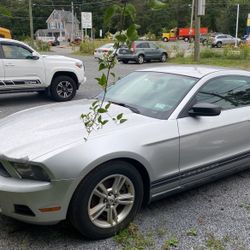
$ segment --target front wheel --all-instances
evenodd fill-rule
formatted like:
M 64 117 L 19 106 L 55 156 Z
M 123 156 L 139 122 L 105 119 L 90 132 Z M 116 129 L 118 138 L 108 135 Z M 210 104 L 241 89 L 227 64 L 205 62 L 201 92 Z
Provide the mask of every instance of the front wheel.
M 143 197 L 143 184 L 141 176 L 135 167 L 129 163 L 117 160 L 118 161 L 111 161 L 101 165 L 93 171 L 81 182 L 74 195 L 71 202 L 68 214 L 69 219 L 73 225 L 77 229 L 86 237 L 90 239 L 100 239 L 112 236 L 125 227 L 131 222 L 137 213 L 141 206 Z
M 160 61 L 162 62 L 166 62 L 167 60 L 167 54 L 165 53 L 164 52 L 161 56 Z
M 68 101 L 72 99 L 75 96 L 76 92 L 76 84 L 74 80 L 71 77 L 62 75 L 63 76 L 58 76 L 53 79 L 50 89 L 52 98 L 56 101 L 62 102 L 63 101 Z

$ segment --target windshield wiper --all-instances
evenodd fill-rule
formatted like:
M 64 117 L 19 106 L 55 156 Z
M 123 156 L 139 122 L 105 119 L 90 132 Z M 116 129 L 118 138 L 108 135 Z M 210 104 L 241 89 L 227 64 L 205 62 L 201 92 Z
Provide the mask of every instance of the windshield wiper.
M 140 111 L 135 107 L 129 105 L 125 103 L 118 102 L 110 100 L 108 101 L 110 102 L 117 105 L 130 109 L 131 111 L 135 113 L 140 114 Z

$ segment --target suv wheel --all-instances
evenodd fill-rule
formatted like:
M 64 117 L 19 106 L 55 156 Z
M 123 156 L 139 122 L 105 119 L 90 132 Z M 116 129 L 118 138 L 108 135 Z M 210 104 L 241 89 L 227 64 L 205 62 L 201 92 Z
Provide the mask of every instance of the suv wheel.
M 161 56 L 160 61 L 162 62 L 166 62 L 167 60 L 167 54 L 165 53 L 164 52 Z
M 164 37 L 163 40 L 164 42 L 168 42 L 168 38 L 166 37 Z
M 137 63 L 139 64 L 143 64 L 144 62 L 144 56 L 143 55 L 139 55 L 137 59 Z
M 122 60 L 123 63 L 126 64 L 128 63 L 128 60 Z
M 115 161 L 110 161 L 101 165 L 87 175 L 76 190 L 71 201 L 68 213 L 68 217 L 75 228 L 79 230 L 84 236 L 90 239 L 100 239 L 112 236 L 125 227 L 131 222 L 139 210 L 141 206 L 143 198 L 143 182 L 140 174 L 134 166 L 129 163 L 117 160 Z
M 219 48 L 223 47 L 222 46 L 222 42 L 217 42 L 216 46 Z
M 51 89 L 51 94 L 52 98 L 56 101 L 62 102 L 63 101 L 68 101 L 72 99 L 75 96 L 76 92 L 76 84 L 74 80 L 71 77 L 63 75 L 62 76 L 58 76 L 53 79 L 52 82 L 50 89 Z

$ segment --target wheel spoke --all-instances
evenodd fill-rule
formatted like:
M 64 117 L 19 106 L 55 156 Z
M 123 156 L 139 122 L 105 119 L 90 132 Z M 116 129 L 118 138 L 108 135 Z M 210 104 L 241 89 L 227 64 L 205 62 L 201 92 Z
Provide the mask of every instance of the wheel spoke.
M 98 188 L 106 195 L 108 195 L 108 191 L 106 187 L 105 187 L 103 183 L 101 183 L 97 186 L 97 190 Z
M 125 178 L 121 176 L 117 176 L 114 181 L 112 188 L 112 189 L 115 194 L 120 192 L 120 191 L 126 180 Z
M 99 197 L 102 198 L 106 198 L 106 194 L 101 192 L 96 188 L 94 191 L 94 194 Z
M 122 194 L 117 197 L 117 199 L 116 199 L 118 204 L 124 205 L 128 205 L 133 204 L 134 200 L 134 196 L 133 195 L 128 193 L 129 194 Z
M 99 203 L 99 204 L 92 208 L 91 208 L 89 213 L 92 221 L 96 219 L 103 213 L 106 208 L 106 205 L 103 203 Z
M 114 206 L 110 206 L 107 212 L 107 220 L 110 225 L 113 226 L 113 225 L 118 223 L 118 217 L 116 209 Z

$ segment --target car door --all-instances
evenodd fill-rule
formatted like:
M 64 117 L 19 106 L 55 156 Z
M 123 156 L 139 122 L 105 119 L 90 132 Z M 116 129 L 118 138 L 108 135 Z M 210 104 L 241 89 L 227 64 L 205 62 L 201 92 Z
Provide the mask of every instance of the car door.
M 180 174 L 182 185 L 187 185 L 198 182 L 202 182 L 207 178 L 213 178 L 221 174 L 225 171 L 232 171 L 239 166 L 244 167 L 249 166 L 250 138 L 250 77 L 242 76 L 223 76 L 211 80 L 203 87 L 198 92 L 187 110 L 196 102 L 205 102 L 219 105 L 222 109 L 221 115 L 215 116 L 205 116 L 193 117 L 184 113 L 183 117 L 178 118 L 178 124 L 180 136 Z
M 32 55 L 33 51 L 29 48 L 21 44 L 9 42 L 1 42 L 1 46 L 4 58 L 2 59 L 3 63 L 5 77 L 4 79 L 5 87 L 12 89 L 34 88 L 38 88 L 45 87 L 45 69 L 42 58 L 36 58 L 35 61 Z
M 235 42 L 235 41 L 234 37 L 233 37 L 229 35 L 227 35 L 227 44 L 234 44 Z
M 3 56 L 1 52 L 1 49 L 0 52 L 0 90 L 5 86 L 4 83 L 4 67 L 3 60 Z
M 153 59 L 158 59 L 158 61 L 161 57 L 162 52 L 161 51 L 154 43 L 149 43 L 150 47 L 150 57 Z
M 148 42 L 142 42 L 138 44 L 137 43 L 136 47 L 138 50 L 137 54 L 138 54 L 142 53 L 145 57 L 145 59 L 151 59 L 150 47 Z

